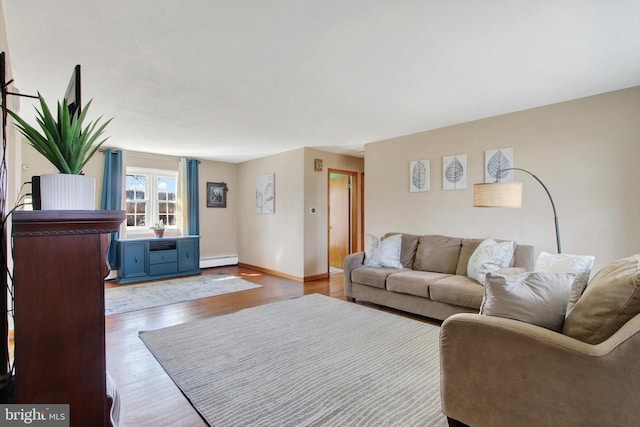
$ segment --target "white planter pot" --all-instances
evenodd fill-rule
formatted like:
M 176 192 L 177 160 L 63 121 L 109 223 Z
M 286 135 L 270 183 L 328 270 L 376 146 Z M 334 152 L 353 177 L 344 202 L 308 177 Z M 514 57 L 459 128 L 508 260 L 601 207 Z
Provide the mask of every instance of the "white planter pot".
M 40 176 L 41 210 L 95 210 L 95 178 L 83 175 L 63 174 L 46 174 Z

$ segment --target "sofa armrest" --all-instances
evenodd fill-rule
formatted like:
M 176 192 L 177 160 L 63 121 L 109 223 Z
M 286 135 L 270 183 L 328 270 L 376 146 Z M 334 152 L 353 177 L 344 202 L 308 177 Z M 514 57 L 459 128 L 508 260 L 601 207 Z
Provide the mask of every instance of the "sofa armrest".
M 636 410 L 640 382 L 640 315 L 630 321 L 610 338 L 599 345 L 591 345 L 540 327 L 509 319 L 471 314 L 456 314 L 443 321 L 440 335 L 441 393 L 443 412 L 449 417 L 475 427 L 524 425 L 531 426 L 570 425 L 640 425 L 640 411 Z
M 352 297 L 352 289 L 351 274 L 352 270 L 359 267 L 363 264 L 365 256 L 365 252 L 357 252 L 348 255 L 345 259 L 343 267 L 344 271 L 344 293 L 346 297 Z

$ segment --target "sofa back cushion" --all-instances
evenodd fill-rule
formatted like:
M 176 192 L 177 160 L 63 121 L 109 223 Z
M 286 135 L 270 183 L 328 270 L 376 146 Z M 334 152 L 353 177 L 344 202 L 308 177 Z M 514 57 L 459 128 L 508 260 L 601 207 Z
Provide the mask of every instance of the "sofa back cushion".
M 586 289 L 566 318 L 562 332 L 566 335 L 591 344 L 597 344 L 604 341 L 612 335 L 629 320 L 640 313 L 640 255 L 635 255 L 614 262 L 600 270 L 587 285 Z
M 458 238 L 439 235 L 426 235 L 419 238 L 413 269 L 417 270 L 451 274 L 456 274 L 462 241 L 462 239 Z
M 467 276 L 467 267 L 471 256 L 476 249 L 479 245 L 484 239 L 476 239 L 464 238 L 461 242 L 461 248 L 457 268 L 455 274 L 463 276 Z
M 385 238 L 395 234 L 402 234 L 402 238 L 400 260 L 401 264 L 406 268 L 412 268 L 413 266 L 417 247 L 420 236 L 416 235 L 401 233 L 392 232 L 390 233 L 386 233 L 384 237 Z

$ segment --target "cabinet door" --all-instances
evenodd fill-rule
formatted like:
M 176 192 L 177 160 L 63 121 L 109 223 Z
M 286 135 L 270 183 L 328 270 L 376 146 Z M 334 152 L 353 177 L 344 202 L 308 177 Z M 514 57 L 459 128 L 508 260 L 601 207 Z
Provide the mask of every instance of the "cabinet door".
M 194 271 L 199 271 L 199 254 L 198 239 L 185 239 L 178 241 L 178 268 L 179 272 Z
M 147 275 L 147 260 L 146 256 L 147 252 L 147 242 L 121 242 L 121 277 L 126 278 L 145 276 Z

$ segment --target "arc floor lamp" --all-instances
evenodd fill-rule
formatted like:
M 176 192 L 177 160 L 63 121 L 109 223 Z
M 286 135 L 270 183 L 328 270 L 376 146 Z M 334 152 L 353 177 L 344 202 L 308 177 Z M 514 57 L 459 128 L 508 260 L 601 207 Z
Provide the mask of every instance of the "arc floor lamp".
M 520 208 L 522 204 L 522 182 L 500 182 L 500 176 L 503 172 L 512 171 L 520 171 L 528 174 L 532 177 L 542 186 L 549 198 L 553 211 L 555 226 L 557 249 L 559 255 L 561 252 L 561 248 L 558 217 L 553 199 L 548 189 L 542 181 L 535 175 L 527 170 L 519 168 L 507 168 L 499 171 L 496 182 L 492 183 L 484 183 L 474 184 L 474 196 L 473 207 L 505 207 Z

